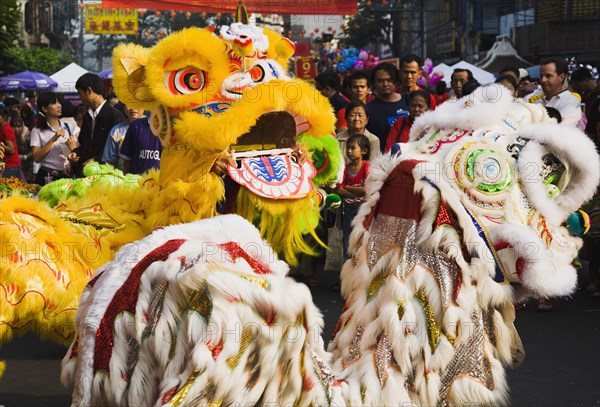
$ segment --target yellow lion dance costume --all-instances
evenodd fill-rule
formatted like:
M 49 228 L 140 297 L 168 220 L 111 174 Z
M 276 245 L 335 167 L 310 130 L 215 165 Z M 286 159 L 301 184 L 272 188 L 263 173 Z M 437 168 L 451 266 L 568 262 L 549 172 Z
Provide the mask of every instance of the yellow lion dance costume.
M 163 144 L 160 172 L 150 173 L 141 180 L 138 188 L 112 189 L 99 185 L 93 186 L 85 197 L 64 199 L 54 208 L 34 199 L 15 197 L 1 199 L 0 222 L 2 229 L 0 256 L 0 344 L 9 341 L 13 335 L 35 330 L 44 338 L 66 343 L 73 340 L 73 320 L 82 290 L 95 269 L 113 259 L 116 250 L 125 244 L 141 239 L 159 227 L 212 217 L 217 214 L 217 203 L 225 197 L 224 180 L 212 171 L 219 160 L 232 154 L 238 165 L 228 167 L 230 176 L 241 186 L 226 203 L 232 210 L 259 225 L 262 237 L 294 264 L 296 253 L 311 250 L 303 241 L 303 234 L 313 234 L 319 218 L 319 195 L 314 187 L 335 184 L 341 173 L 342 157 L 333 134 L 335 117 L 328 102 L 311 84 L 287 76 L 285 68 L 294 51 L 294 44 L 276 33 L 256 27 L 236 23 L 220 30 L 191 28 L 171 35 L 150 49 L 124 43 L 114 50 L 114 87 L 119 98 L 130 107 L 152 110 L 151 128 Z M 302 154 L 310 156 L 308 162 L 297 158 Z

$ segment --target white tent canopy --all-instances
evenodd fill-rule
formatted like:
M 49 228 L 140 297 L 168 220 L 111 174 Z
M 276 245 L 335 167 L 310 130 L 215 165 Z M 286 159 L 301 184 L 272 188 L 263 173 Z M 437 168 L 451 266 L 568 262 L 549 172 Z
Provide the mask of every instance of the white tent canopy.
M 54 81 L 58 83 L 58 87 L 53 91 L 60 93 L 76 93 L 75 84 L 78 78 L 82 75 L 89 72 L 86 69 L 80 66 L 75 63 L 72 63 L 67 66 L 59 71 L 50 76 Z
M 468 69 L 472 72 L 475 79 L 482 85 L 483 85 L 495 82 L 495 77 L 493 74 L 475 66 L 463 60 L 461 60 L 453 65 L 449 66 L 443 63 L 438 65 L 433 68 L 433 72 L 439 72 L 444 74 L 443 80 L 449 85 L 451 80 L 451 76 L 455 68 Z
M 439 64 L 433 68 L 432 73 L 438 72 L 442 74 L 443 74 L 443 80 L 447 83 L 449 84 L 451 75 L 453 71 L 451 67 L 444 63 Z
M 481 85 L 484 85 L 495 82 L 495 76 L 491 73 L 484 70 L 463 60 L 462 60 L 451 66 L 452 70 L 459 68 L 462 69 L 467 69 L 471 71 L 474 77 Z M 450 83 L 450 77 L 449 75 L 446 82 Z

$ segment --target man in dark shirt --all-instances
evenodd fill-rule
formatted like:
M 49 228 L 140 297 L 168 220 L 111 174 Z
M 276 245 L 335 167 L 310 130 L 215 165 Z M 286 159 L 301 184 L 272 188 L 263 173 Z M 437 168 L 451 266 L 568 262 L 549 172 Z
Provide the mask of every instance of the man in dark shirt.
M 399 117 L 408 115 L 408 107 L 407 103 L 400 94 L 395 91 L 396 85 L 398 78 L 398 72 L 396 67 L 389 63 L 380 63 L 374 69 L 372 73 L 372 85 L 376 96 L 367 104 L 367 108 L 369 115 L 369 121 L 366 128 L 380 139 L 380 146 L 382 150 L 385 146 L 390 129 L 394 121 Z
M 400 58 L 400 70 L 399 75 L 401 83 L 400 90 L 405 97 L 411 93 L 417 91 L 426 91 L 429 95 L 430 101 L 429 110 L 434 110 L 437 106 L 436 100 L 434 96 L 430 94 L 427 90 L 420 87 L 417 82 L 423 73 L 422 66 L 422 61 L 420 57 L 414 54 L 408 54 Z M 410 104 L 410 100 L 408 100 L 406 104 Z
M 83 119 L 80 133 L 78 139 L 80 146 L 75 149 L 69 154 L 68 158 L 76 174 L 81 175 L 82 166 L 89 160 L 101 161 L 108 134 L 113 127 L 125 119 L 121 113 L 107 103 L 103 95 L 104 88 L 102 78 L 95 74 L 91 73 L 86 73 L 78 79 L 75 86 L 78 92 L 81 102 L 88 110 Z

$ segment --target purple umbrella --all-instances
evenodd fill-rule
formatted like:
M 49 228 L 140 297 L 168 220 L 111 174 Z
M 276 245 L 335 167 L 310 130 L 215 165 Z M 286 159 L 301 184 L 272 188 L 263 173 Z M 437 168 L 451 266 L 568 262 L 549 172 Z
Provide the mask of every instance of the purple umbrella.
M 98 73 L 99 76 L 104 79 L 112 79 L 113 75 L 113 69 L 111 68 L 102 71 Z
M 48 76 L 42 73 L 29 71 L 25 71 L 0 77 L 0 90 L 5 92 L 14 91 L 39 90 L 45 90 L 58 87 L 58 84 Z

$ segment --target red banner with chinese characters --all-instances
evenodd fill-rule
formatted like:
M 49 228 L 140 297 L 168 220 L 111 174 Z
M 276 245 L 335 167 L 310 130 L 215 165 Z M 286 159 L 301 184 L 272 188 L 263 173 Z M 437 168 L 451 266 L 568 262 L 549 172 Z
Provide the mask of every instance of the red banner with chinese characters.
M 274 0 L 244 0 L 244 4 L 249 13 L 299 15 L 355 15 L 357 11 L 357 0 Z M 139 8 L 155 10 L 167 10 L 201 12 L 211 12 L 234 13 L 240 0 L 222 0 L 218 1 L 212 0 L 102 0 L 102 6 L 108 8 Z

